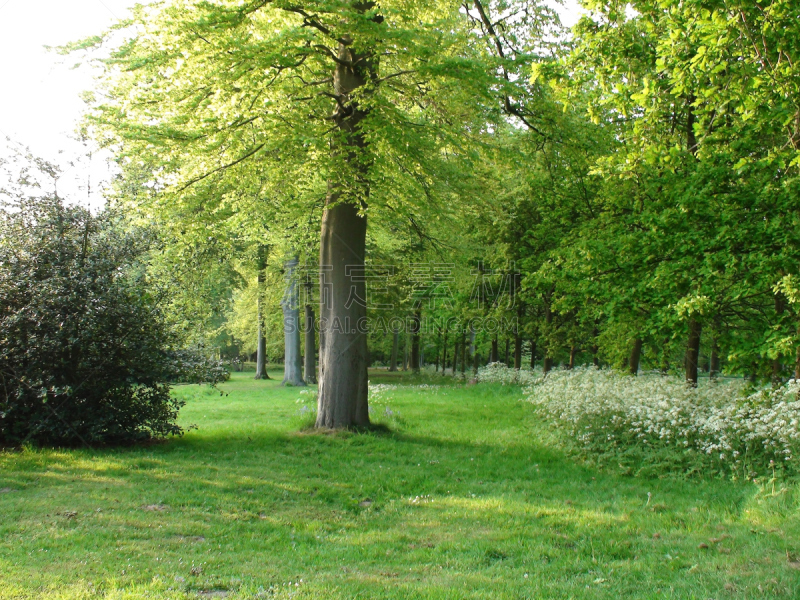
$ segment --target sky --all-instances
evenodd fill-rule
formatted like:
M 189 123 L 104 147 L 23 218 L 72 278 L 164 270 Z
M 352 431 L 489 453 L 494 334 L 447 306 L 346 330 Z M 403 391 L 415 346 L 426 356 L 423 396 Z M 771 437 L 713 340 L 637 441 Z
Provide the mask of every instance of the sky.
M 61 196 L 75 202 L 97 208 L 103 205 L 102 182 L 108 180 L 111 172 L 106 162 L 108 157 L 94 149 L 91 160 L 85 158 L 88 148 L 75 139 L 74 130 L 85 108 L 79 93 L 92 87 L 92 74 L 87 67 L 72 69 L 75 60 L 46 50 L 44 46 L 57 46 L 99 33 L 128 14 L 127 9 L 135 4 L 135 0 L 0 0 L 0 138 L 8 138 L 29 148 L 34 154 L 62 166 L 62 174 L 55 186 Z M 578 16 L 577 0 L 564 0 L 565 7 L 560 10 L 565 25 L 572 25 Z

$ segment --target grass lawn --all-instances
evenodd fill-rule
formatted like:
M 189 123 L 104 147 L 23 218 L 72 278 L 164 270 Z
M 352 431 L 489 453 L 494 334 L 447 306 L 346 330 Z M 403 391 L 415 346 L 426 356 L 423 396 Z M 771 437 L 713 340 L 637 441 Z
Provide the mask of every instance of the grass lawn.
M 182 438 L 146 448 L 6 451 L 0 454 L 0 598 L 403 598 L 715 598 L 800 598 L 800 524 L 797 485 L 767 487 L 718 480 L 636 479 L 583 467 L 557 449 L 518 388 L 487 385 L 416 385 L 409 378 L 393 377 L 397 388 L 381 392 L 372 409 L 374 420 L 389 425 L 391 433 L 305 433 L 311 394 L 252 379 L 252 373 L 237 373 L 217 391 L 189 385 L 175 391 L 188 402 L 181 415 L 182 424 L 198 426 Z M 372 382 L 390 382 L 388 375 L 372 374 Z

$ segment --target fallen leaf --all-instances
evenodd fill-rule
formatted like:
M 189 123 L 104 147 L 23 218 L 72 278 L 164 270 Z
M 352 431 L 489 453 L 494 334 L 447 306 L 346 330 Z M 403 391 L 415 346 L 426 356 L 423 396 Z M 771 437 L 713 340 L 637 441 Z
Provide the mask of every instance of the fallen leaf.
M 161 512 L 166 511 L 169 507 L 163 504 L 151 504 L 147 505 L 143 505 L 141 510 L 150 511 Z
M 372 505 L 373 501 L 369 498 L 365 498 L 365 499 L 360 502 L 359 501 L 359 506 L 362 507 L 368 507 Z
M 700 543 L 698 546 L 699 549 L 707 549 L 709 548 L 708 544 L 704 543 Z

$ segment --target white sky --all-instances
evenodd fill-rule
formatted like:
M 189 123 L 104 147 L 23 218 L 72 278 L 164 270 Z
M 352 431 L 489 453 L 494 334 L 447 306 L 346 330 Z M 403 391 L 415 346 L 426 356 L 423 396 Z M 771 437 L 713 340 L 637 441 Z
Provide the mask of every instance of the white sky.
M 74 138 L 74 129 L 85 107 L 79 93 L 92 87 L 92 76 L 87 68 L 73 69 L 74 60 L 45 50 L 44 46 L 57 46 L 102 32 L 118 19 L 127 16 L 127 8 L 135 4 L 135 0 L 0 0 L 0 118 L 0 138 L 7 137 L 30 148 L 34 154 L 61 165 L 64 172 L 58 183 L 58 193 L 74 202 L 100 207 L 103 203 L 99 184 L 110 176 L 102 156 L 95 154 L 90 163 L 87 159 L 75 160 L 86 154 L 86 148 Z M 577 0 L 563 0 L 565 5 L 561 12 L 564 23 L 571 26 L 578 17 Z

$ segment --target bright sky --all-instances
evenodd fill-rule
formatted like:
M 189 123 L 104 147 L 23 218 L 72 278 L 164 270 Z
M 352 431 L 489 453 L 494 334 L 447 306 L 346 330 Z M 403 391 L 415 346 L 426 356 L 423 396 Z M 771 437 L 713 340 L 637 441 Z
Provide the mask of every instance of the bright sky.
M 91 161 L 79 157 L 86 155 L 86 148 L 74 138 L 74 129 L 85 107 L 79 93 L 92 87 L 92 76 L 87 68 L 71 69 L 75 61 L 45 50 L 44 46 L 56 46 L 102 32 L 116 20 L 127 16 L 127 8 L 135 4 L 135 0 L 0 0 L 0 138 L 7 137 L 30 148 L 35 154 L 63 166 L 64 173 L 58 183 L 59 194 L 73 201 L 99 208 L 103 204 L 100 183 L 110 176 L 102 156 L 95 153 Z M 578 15 L 577 0 L 564 0 L 562 19 L 566 25 L 573 25 Z

